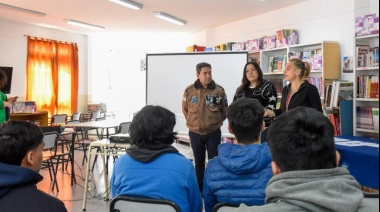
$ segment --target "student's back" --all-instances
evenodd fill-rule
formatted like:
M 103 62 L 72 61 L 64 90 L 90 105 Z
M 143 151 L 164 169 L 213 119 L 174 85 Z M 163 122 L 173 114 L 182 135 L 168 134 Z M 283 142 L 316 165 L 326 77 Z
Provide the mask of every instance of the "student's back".
M 287 112 L 275 119 L 271 124 L 268 130 L 268 143 L 272 157 L 272 168 L 274 176 L 270 180 L 266 189 L 266 205 L 260 206 L 248 207 L 242 204 L 236 212 L 274 212 L 278 211 L 285 212 L 303 211 L 322 212 L 372 212 L 377 211 L 362 200 L 364 196 L 361 190 L 359 184 L 346 168 L 341 167 L 337 167 L 339 160 L 339 154 L 335 151 L 334 132 L 330 120 L 321 113 L 314 109 L 301 106 Z
M 11 166 L 6 164 L 0 163 L 0 212 L 23 212 L 28 211 L 51 212 L 66 212 L 65 206 L 61 201 L 54 197 L 36 188 L 36 183 L 42 180 L 42 176 L 35 172 L 29 169 L 17 166 Z M 13 184 L 13 186 L 9 185 Z
M 11 121 L 4 124 L 0 125 L 0 212 L 23 212 L 27 211 L 50 212 L 65 212 L 67 211 L 62 201 L 44 192 L 37 189 L 36 184 L 44 178 L 39 173 L 42 162 L 42 151 L 44 146 L 43 135 L 39 127 L 31 123 L 19 121 Z
M 263 205 L 265 198 L 265 188 L 269 180 L 272 176 L 271 163 L 271 157 L 267 143 L 260 144 L 260 133 L 264 128 L 265 124 L 263 120 L 264 109 L 257 100 L 246 98 L 242 98 L 233 102 L 229 107 L 227 111 L 227 116 L 229 123 L 229 131 L 235 135 L 234 144 L 221 144 L 218 148 L 219 155 L 210 161 L 205 172 L 203 193 L 206 212 L 211 212 L 213 207 L 219 202 L 222 202 L 237 205 L 244 203 L 248 205 Z

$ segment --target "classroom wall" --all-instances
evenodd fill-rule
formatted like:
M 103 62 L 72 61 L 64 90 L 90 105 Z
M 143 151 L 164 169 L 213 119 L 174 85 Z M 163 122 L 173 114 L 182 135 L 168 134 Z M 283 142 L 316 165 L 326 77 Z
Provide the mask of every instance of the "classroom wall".
M 144 33 L 134 33 L 98 36 L 90 38 L 91 56 L 90 60 L 91 68 L 91 75 L 89 78 L 91 82 L 91 96 L 90 101 L 96 103 L 103 102 L 107 103 L 107 110 L 113 112 L 123 117 L 131 118 L 133 114 L 142 108 L 146 103 L 146 73 L 141 66 L 145 66 L 141 63 L 146 59 L 146 54 L 151 53 L 182 52 L 186 51 L 186 47 L 188 36 L 183 34 L 169 33 L 158 33 L 154 34 L 146 32 Z M 169 85 L 161 85 L 164 86 L 171 86 Z
M 27 46 L 27 37 L 23 35 L 28 35 L 37 37 L 77 43 L 79 50 L 79 101 L 78 105 L 81 109 L 87 104 L 88 94 L 87 72 L 88 68 L 87 67 L 88 63 L 87 58 L 88 53 L 87 36 L 59 30 L 46 28 L 33 25 L 19 23 L 0 19 L 0 66 L 6 66 L 13 67 L 12 84 L 11 93 L 7 96 L 18 96 L 20 101 L 25 100 L 26 94 L 26 68 Z

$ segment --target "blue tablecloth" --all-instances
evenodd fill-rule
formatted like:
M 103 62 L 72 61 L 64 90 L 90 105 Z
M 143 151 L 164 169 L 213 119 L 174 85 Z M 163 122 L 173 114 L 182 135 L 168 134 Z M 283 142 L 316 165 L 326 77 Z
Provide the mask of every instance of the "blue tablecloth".
M 348 146 L 336 145 L 336 150 L 338 150 L 341 155 L 340 166 L 346 167 L 362 186 L 365 186 L 376 189 L 379 189 L 379 148 L 367 146 Z M 372 139 L 360 137 L 348 136 L 341 136 L 337 138 L 339 138 L 379 144 L 379 140 Z

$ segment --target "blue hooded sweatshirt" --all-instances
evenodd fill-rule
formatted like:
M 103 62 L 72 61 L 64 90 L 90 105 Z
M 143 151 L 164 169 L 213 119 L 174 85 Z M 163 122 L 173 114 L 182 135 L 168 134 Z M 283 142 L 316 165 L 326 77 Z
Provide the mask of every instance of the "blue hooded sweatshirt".
M 175 148 L 170 146 L 157 149 L 153 149 L 141 148 L 134 145 L 131 145 L 126 154 L 120 157 L 115 161 L 111 181 L 111 188 L 112 196 L 124 195 L 141 196 L 153 198 L 170 200 L 176 203 L 180 208 L 182 212 L 202 212 L 203 205 L 195 175 L 195 171 L 192 162 L 181 154 Z
M 238 205 L 241 203 L 245 203 L 247 205 L 263 205 L 265 200 L 265 189 L 268 182 L 272 176 L 271 161 L 271 155 L 267 143 L 247 145 L 238 145 L 225 143 L 218 146 L 218 156 L 211 160 L 209 162 L 205 171 L 203 193 L 206 212 L 211 212 L 213 207 L 220 202 L 228 203 Z
M 44 178 L 40 174 L 28 168 L 23 167 L 19 166 L 0 163 L 0 212 L 10 212 L 8 211 L 17 212 L 31 211 L 48 212 L 67 212 L 67 211 L 63 202 L 52 196 L 44 192 L 37 189 L 36 184 Z

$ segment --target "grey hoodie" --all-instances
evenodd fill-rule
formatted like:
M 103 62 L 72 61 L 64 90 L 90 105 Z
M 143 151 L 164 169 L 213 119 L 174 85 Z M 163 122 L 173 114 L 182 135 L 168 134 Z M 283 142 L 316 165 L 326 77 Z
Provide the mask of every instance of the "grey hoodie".
M 294 171 L 285 172 L 274 176 L 269 182 L 266 189 L 266 205 L 260 206 L 249 207 L 243 204 L 234 212 L 262 212 L 266 211 L 275 212 L 293 212 L 302 211 L 325 212 L 373 212 L 378 211 L 362 201 L 364 197 L 359 184 L 346 168 L 338 167 L 338 168 L 318 170 Z

